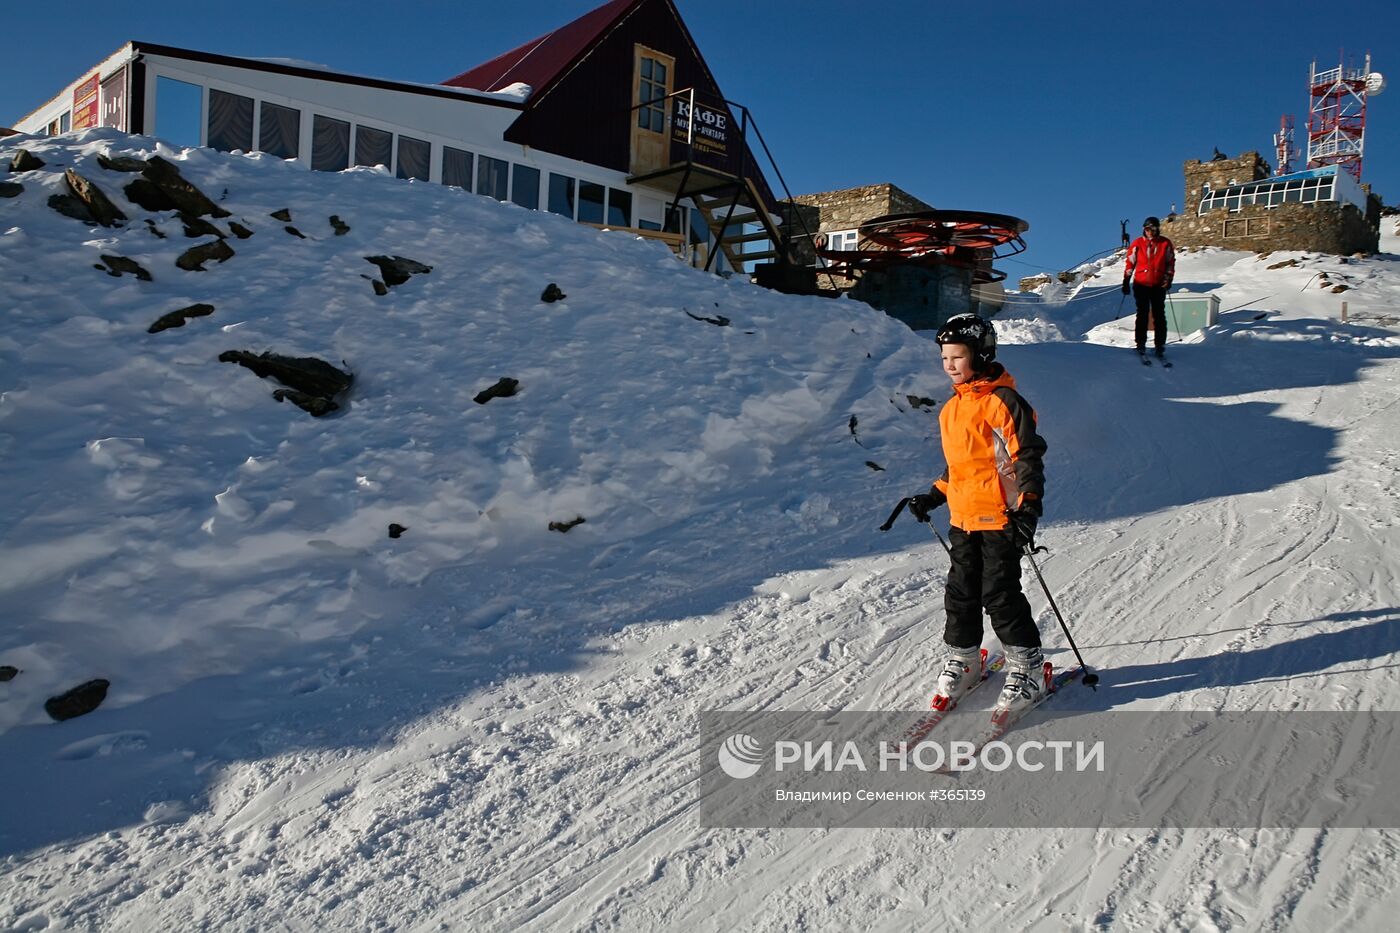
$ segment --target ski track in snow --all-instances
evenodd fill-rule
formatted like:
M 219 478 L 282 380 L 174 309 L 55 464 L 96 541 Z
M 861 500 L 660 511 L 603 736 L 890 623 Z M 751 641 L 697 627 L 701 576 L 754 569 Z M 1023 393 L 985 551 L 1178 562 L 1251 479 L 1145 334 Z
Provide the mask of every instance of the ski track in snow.
M 13 929 L 749 929 L 1302 930 L 1384 930 L 1399 910 L 1400 833 L 1389 830 L 720 830 L 699 828 L 700 711 L 921 708 L 937 672 L 946 556 L 930 534 L 907 519 L 871 546 L 886 501 L 763 500 L 875 455 L 912 487 L 936 472 L 932 424 L 894 435 L 863 407 L 885 391 L 874 366 L 845 369 L 820 354 L 807 378 L 786 385 L 787 400 L 833 421 L 828 436 L 793 435 L 755 475 L 772 479 L 761 491 L 714 495 L 683 522 L 641 522 L 636 535 L 490 575 L 447 559 L 404 601 L 384 604 L 396 626 L 375 625 L 308 649 L 299 662 L 246 669 L 220 687 L 208 742 L 157 697 L 176 737 L 132 725 L 61 745 L 57 759 L 108 762 L 118 792 L 147 772 L 153 782 L 141 822 L 66 834 L 0 860 L 0 924 Z M 1055 702 L 1079 709 L 1356 710 L 1393 708 L 1400 699 L 1400 582 L 1397 578 L 1400 450 L 1393 437 L 1400 383 L 1400 342 L 1369 345 L 1307 322 L 1240 326 L 1248 309 L 1202 344 L 1179 348 L 1170 374 L 1125 358 L 1085 378 L 1085 361 L 1109 359 L 1101 330 L 1084 342 L 1016 344 L 1017 319 L 1002 324 L 1007 357 L 1050 438 L 1050 501 L 1041 566 L 1091 665 L 1104 671 L 1098 692 L 1074 686 Z M 537 482 L 587 466 L 590 424 L 571 421 L 573 435 L 556 450 L 542 433 L 516 435 L 511 455 L 538 461 Z M 1236 262 L 1217 252 L 1182 256 L 1180 278 L 1196 277 L 1252 293 L 1255 257 Z M 113 495 L 135 494 L 150 450 L 113 442 L 105 450 Z M 1029 572 L 1025 582 L 1053 660 L 1064 665 L 1071 655 Z M 494 278 L 533 286 L 550 274 L 498 267 L 482 278 L 483 302 L 510 308 Z M 645 374 L 631 374 L 599 403 L 634 417 L 625 394 L 665 391 Z M 732 431 L 783 430 L 776 411 L 729 412 Z M 891 445 L 878 455 L 850 446 L 842 418 L 860 408 L 869 441 Z M 901 336 L 869 335 L 872 355 L 902 352 Z M 561 347 L 537 360 L 540 373 L 574 365 Z M 1159 781 L 1142 793 L 1177 793 L 1167 751 Z M 561 245 L 591 263 L 592 238 Z M 694 484 L 709 465 L 699 457 L 682 465 Z M 1400 270 L 1385 265 L 1389 294 L 1400 297 Z M 189 760 L 203 785 L 172 779 Z M 737 474 L 743 456 L 712 434 Z M 736 369 L 715 378 L 739 386 L 754 377 Z M 897 484 L 882 479 L 864 494 L 886 496 Z M 850 340 L 841 321 L 823 340 Z M 682 366 L 683 346 L 658 365 Z

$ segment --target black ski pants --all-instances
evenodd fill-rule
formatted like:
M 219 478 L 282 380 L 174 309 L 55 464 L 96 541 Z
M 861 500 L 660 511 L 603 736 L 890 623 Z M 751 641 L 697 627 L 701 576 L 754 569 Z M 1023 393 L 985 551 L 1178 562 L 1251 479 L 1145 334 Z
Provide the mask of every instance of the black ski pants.
M 953 526 L 949 532 L 951 563 L 945 595 L 945 643 L 955 647 L 972 647 L 981 645 L 983 634 L 983 608 L 990 617 L 993 629 L 1003 646 L 1040 647 L 1041 639 L 1028 602 L 1021 589 L 1021 554 L 1014 544 L 1009 530 L 967 532 Z
M 1152 316 L 1154 327 L 1154 349 L 1163 350 L 1167 340 L 1167 323 L 1165 314 L 1166 286 L 1148 286 L 1134 282 L 1132 286 L 1136 307 L 1135 332 L 1136 348 L 1141 351 L 1145 349 L 1149 312 Z

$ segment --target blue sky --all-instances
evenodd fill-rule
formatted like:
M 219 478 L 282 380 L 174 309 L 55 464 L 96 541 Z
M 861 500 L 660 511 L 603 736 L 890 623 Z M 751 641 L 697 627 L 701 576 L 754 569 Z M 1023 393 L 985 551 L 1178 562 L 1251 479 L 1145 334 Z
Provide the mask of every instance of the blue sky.
M 1120 218 L 1135 232 L 1144 216 L 1183 208 L 1182 161 L 1255 149 L 1272 159 L 1271 137 L 1283 113 L 1295 114 L 1300 141 L 1306 121 L 1308 68 L 1315 58 L 1323 68 L 1372 53 L 1374 69 L 1394 76 L 1396 87 L 1370 101 L 1363 178 L 1391 204 L 1400 198 L 1400 2 L 1370 0 L 1330 6 L 1283 0 L 1258 5 L 1258 16 L 1235 17 L 1236 6 L 1185 0 L 1128 3 L 962 3 L 892 0 L 861 5 L 823 0 L 675 0 L 726 95 L 750 108 L 794 194 L 888 181 L 938 207 L 1013 213 L 1030 221 L 1027 252 L 1002 265 L 1012 279 L 1039 270 L 1059 270 L 1117 244 Z M 54 16 L 34 4 L 1 15 L 0 124 L 16 120 L 130 38 L 240 56 L 297 58 L 356 73 L 417 82 L 438 82 L 584 13 L 602 0 L 513 0 L 509 3 L 246 1 L 225 5 L 156 2 Z

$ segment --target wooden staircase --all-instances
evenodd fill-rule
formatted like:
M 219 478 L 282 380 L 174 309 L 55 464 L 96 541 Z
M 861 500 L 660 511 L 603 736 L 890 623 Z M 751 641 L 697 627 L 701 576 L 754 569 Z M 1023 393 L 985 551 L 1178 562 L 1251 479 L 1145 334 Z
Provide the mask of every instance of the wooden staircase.
M 714 237 L 717 245 L 724 253 L 731 268 L 742 273 L 752 273 L 752 264 L 776 261 L 783 255 L 783 237 L 769 213 L 762 207 L 763 202 L 751 179 L 736 179 L 730 184 L 705 191 L 691 193 L 692 201 Z

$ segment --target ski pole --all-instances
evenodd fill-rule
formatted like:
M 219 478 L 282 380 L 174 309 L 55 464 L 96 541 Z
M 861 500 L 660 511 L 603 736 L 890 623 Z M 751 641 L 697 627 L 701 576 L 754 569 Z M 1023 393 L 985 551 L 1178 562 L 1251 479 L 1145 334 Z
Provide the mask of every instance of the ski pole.
M 1174 307 L 1170 293 L 1167 293 L 1166 298 L 1168 308 L 1172 322 L 1173 328 L 1177 331 L 1179 344 L 1183 338 L 1178 320 L 1175 314 Z
M 899 516 L 908 505 L 912 497 L 903 497 L 899 502 L 886 521 L 878 529 L 882 531 L 888 531 Z M 949 546 L 940 533 L 930 522 L 929 526 L 951 559 L 951 551 Z
M 1090 671 L 1079 650 L 1066 623 L 1057 606 L 1035 560 L 1033 547 L 1027 543 L 1024 554 L 1031 560 L 1031 565 L 1052 609 L 1066 636 L 1078 662 L 1085 672 L 1082 679 L 1084 684 L 1096 690 L 1096 686 L 1099 681 L 1098 675 Z

